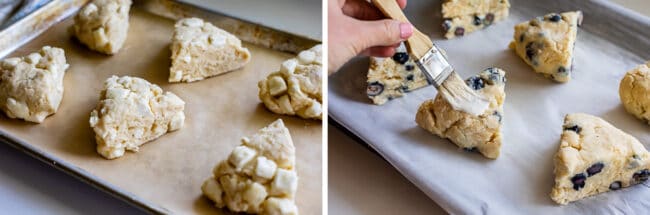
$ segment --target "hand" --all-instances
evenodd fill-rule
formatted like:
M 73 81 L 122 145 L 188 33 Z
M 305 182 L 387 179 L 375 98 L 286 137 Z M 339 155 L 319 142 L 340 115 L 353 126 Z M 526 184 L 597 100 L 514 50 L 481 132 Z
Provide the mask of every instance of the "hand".
M 413 26 L 409 23 L 404 23 L 390 19 L 386 19 L 379 9 L 365 0 L 329 0 L 328 7 L 328 65 L 330 74 L 338 70 L 342 65 L 355 56 L 359 54 L 381 57 L 389 57 L 394 55 L 396 47 L 411 36 L 413 32 Z M 396 0 L 399 5 L 402 9 L 406 6 L 406 0 Z

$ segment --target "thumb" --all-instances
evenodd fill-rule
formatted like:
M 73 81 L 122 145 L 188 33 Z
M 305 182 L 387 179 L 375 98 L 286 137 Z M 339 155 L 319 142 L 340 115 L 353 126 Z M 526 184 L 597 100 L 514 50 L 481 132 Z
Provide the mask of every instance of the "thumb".
M 390 46 L 404 41 L 410 37 L 413 33 L 413 26 L 409 23 L 402 22 L 390 19 L 382 19 L 384 20 L 368 21 L 359 21 L 359 24 L 356 26 L 358 38 L 357 44 L 358 52 L 374 46 Z

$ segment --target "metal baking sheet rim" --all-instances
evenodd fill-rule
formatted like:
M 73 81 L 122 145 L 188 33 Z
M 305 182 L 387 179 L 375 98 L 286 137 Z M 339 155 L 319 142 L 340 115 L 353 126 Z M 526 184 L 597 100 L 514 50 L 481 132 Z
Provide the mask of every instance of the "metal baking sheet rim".
M 172 213 L 167 209 L 142 199 L 131 193 L 117 187 L 72 164 L 53 155 L 40 150 L 26 142 L 3 131 L 0 131 L 0 142 L 6 143 L 14 148 L 35 158 L 102 191 L 146 212 L 152 214 L 167 214 Z M 40 35 L 46 30 L 65 19 L 76 13 L 88 0 L 54 0 L 46 5 L 0 32 L 0 36 L 7 36 L 6 46 L 2 47 L 2 41 L 0 38 L 0 58 L 4 57 Z M 250 23 L 244 20 L 239 20 L 235 17 L 225 16 L 211 10 L 196 8 L 192 12 L 207 13 L 243 23 L 249 26 L 259 27 L 263 30 L 267 30 L 285 36 L 294 37 L 297 41 L 307 43 L 305 44 L 293 44 L 297 46 L 309 46 L 320 42 L 300 35 L 296 35 L 270 28 L 257 23 Z M 18 34 L 12 31 L 21 30 L 26 33 L 26 28 L 17 28 L 19 27 L 30 26 L 31 32 L 26 36 Z M 172 5 L 165 5 L 168 7 L 173 7 L 179 5 L 187 8 L 196 6 L 177 2 L 171 2 Z M 167 0 L 157 0 L 149 1 L 145 0 L 143 7 L 149 7 L 151 2 L 163 2 Z M 176 18 L 180 14 L 155 14 L 169 18 Z M 189 14 L 189 11 L 184 11 L 182 15 Z M 17 39 L 12 42 L 11 39 Z M 182 10 L 186 8 L 179 8 Z M 274 47 L 267 47 L 274 49 Z
M 355 130 L 344 124 L 341 120 L 337 119 L 336 115 L 328 113 L 328 118 L 335 122 L 333 126 L 344 131 L 348 135 L 352 135 L 351 137 L 363 145 L 370 151 L 378 155 L 387 162 L 414 185 L 424 193 L 441 207 L 448 212 L 457 211 L 455 208 L 450 207 L 450 204 L 438 195 L 432 194 L 428 190 L 421 187 L 421 182 L 416 178 L 404 173 L 404 171 L 396 165 L 379 149 L 374 146 L 371 142 L 367 140 Z M 642 26 L 650 26 L 650 17 L 645 16 L 635 11 L 633 11 L 615 3 L 602 0 L 595 0 L 592 2 L 595 6 L 596 10 L 601 10 L 598 12 L 603 12 L 603 10 L 609 10 L 621 16 L 619 18 L 633 21 Z M 650 60 L 650 52 L 644 53 L 640 47 L 632 47 L 623 45 L 628 50 Z M 611 40 L 611 39 L 606 32 L 593 32 L 597 35 L 603 37 L 617 45 L 621 45 L 623 44 Z M 638 38 L 646 42 L 645 43 L 650 44 L 650 37 L 645 37 L 641 36 Z

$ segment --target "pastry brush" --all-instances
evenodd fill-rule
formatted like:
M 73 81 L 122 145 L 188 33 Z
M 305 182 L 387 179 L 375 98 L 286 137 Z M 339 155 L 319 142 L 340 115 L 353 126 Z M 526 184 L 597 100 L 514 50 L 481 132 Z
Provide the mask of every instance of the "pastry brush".
M 467 86 L 460 76 L 455 71 L 448 61 L 444 53 L 431 41 L 429 37 L 418 30 L 414 27 L 412 36 L 405 41 L 407 50 L 425 76 L 438 90 L 454 109 L 463 111 L 473 115 L 480 115 L 487 109 L 489 102 Z M 372 0 L 372 2 L 383 14 L 389 18 L 404 22 L 409 22 L 409 21 L 395 0 Z

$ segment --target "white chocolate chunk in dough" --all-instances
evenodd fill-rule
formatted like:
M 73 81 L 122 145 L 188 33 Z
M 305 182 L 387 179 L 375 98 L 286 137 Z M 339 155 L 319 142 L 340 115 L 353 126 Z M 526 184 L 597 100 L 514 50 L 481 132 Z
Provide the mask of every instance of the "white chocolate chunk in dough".
M 47 46 L 45 46 L 38 52 L 30 54 L 24 57 L 17 57 L 4 59 L 0 64 L 0 108 L 9 118 L 17 118 L 32 122 L 40 123 L 44 121 L 47 116 L 56 113 L 63 97 L 64 88 L 63 83 L 65 72 L 69 66 L 66 62 L 65 54 L 63 49 Z
M 321 45 L 317 45 L 308 50 L 303 51 L 295 58 L 287 60 L 281 64 L 279 71 L 270 74 L 266 79 L 262 80 L 258 83 L 259 91 L 259 97 L 267 108 L 275 113 L 289 115 L 295 115 L 307 119 L 322 119 L 322 66 L 320 60 L 322 57 Z
M 126 41 L 129 25 L 129 12 L 132 0 L 93 0 L 80 10 L 75 19 L 75 23 L 72 27 L 71 30 L 78 40 L 91 49 L 106 54 L 115 54 L 120 50 Z
M 221 161 L 213 170 L 213 175 L 205 181 L 202 187 L 203 194 L 213 201 L 217 207 L 222 208 L 227 207 L 230 211 L 260 214 L 298 214 L 297 208 L 295 204 L 295 194 L 297 189 L 298 181 L 295 165 L 295 149 L 288 130 L 279 118 L 267 127 L 263 128 L 250 138 L 243 138 L 241 145 L 236 147 L 231 153 L 228 160 Z
M 172 63 L 170 70 L 169 82 L 192 82 L 201 80 L 241 68 L 249 62 L 251 57 L 249 50 L 243 47 L 241 41 L 236 37 L 228 32 L 198 18 L 185 18 L 176 22 L 171 45 L 172 57 L 171 55 Z
M 171 92 L 165 92 L 158 86 L 140 78 L 125 76 L 121 77 L 113 76 L 105 81 L 103 90 L 100 96 L 100 100 L 95 110 L 91 111 L 89 122 L 91 127 L 95 133 L 95 137 L 97 144 L 97 153 L 108 159 L 113 159 L 122 156 L 126 150 L 137 152 L 140 145 L 153 140 L 167 133 L 182 128 L 185 119 L 184 110 L 185 102 Z

